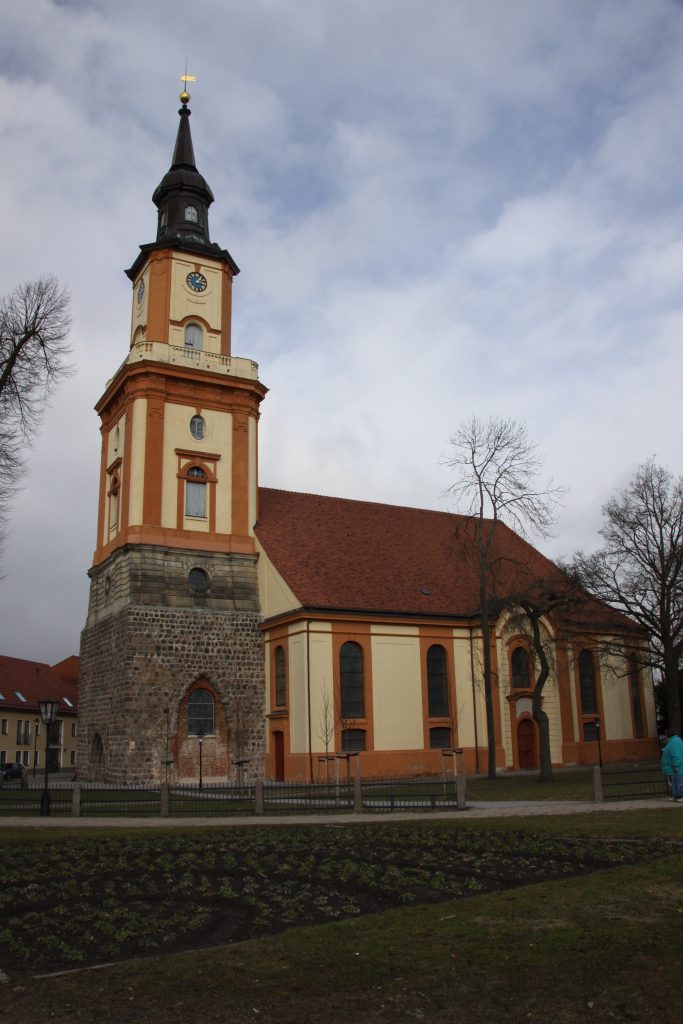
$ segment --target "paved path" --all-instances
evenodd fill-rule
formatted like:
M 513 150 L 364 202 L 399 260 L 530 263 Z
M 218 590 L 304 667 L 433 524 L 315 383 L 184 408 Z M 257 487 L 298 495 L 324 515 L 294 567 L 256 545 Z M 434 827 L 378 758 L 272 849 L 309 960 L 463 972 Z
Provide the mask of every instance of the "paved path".
M 459 820 L 463 822 L 490 817 L 524 817 L 546 815 L 588 814 L 625 811 L 668 810 L 679 813 L 683 822 L 683 802 L 675 803 L 661 797 L 656 798 L 597 803 L 585 801 L 546 801 L 471 802 L 464 811 L 423 812 L 409 811 L 380 813 L 300 815 L 161 818 L 157 816 L 148 818 L 104 817 L 0 817 L 0 827 L 43 828 L 139 828 L 238 827 L 258 825 L 299 825 L 322 824 L 330 826 L 345 824 L 377 823 L 404 820 Z

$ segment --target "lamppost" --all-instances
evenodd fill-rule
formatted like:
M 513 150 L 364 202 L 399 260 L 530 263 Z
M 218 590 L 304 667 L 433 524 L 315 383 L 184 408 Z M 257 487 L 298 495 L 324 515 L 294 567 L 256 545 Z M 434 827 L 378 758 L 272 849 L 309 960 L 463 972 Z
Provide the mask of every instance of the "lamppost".
M 55 722 L 57 715 L 59 701 L 49 700 L 41 700 L 39 704 L 40 708 L 41 717 L 45 727 L 45 755 L 44 778 L 44 786 L 40 804 L 40 816 L 50 816 L 50 798 L 48 782 L 48 759 L 49 737 L 50 726 Z
M 37 740 L 38 732 L 39 720 L 37 717 L 34 721 L 34 744 L 33 773 L 33 779 L 36 775 L 37 753 Z
M 594 725 L 596 729 L 597 733 L 598 750 L 599 758 L 599 766 L 601 770 L 603 765 L 602 759 L 601 742 L 601 721 L 599 717 L 594 718 Z
M 202 760 L 202 750 L 204 735 L 204 731 L 202 727 L 200 727 L 197 733 L 197 737 L 199 745 L 199 789 L 201 790 L 203 787 Z

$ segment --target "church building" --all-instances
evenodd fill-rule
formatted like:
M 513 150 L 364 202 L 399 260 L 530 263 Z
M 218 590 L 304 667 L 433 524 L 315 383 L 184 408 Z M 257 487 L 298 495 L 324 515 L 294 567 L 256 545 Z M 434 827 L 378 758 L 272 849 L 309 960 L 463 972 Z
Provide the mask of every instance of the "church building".
M 485 770 L 486 729 L 477 580 L 471 554 L 473 523 L 464 516 L 258 487 L 258 429 L 261 403 L 267 393 L 252 359 L 231 354 L 232 282 L 240 270 L 228 251 L 209 239 L 209 213 L 214 196 L 196 166 L 190 129 L 189 93 L 183 92 L 173 162 L 152 196 L 157 210 L 156 239 L 143 245 L 127 273 L 133 289 L 129 351 L 96 404 L 102 434 L 97 541 L 90 576 L 89 611 L 81 642 L 78 766 L 82 778 L 130 784 L 169 780 L 235 781 L 239 779 L 314 780 L 336 755 L 353 755 L 363 776 L 437 773 L 454 748 L 462 749 L 467 770 Z M 571 612 L 546 614 L 542 626 L 553 669 L 543 695 L 554 765 L 596 762 L 600 754 L 606 761 L 654 756 L 658 751 L 651 679 L 638 658 L 646 638 L 622 615 L 588 598 Z M 489 639 L 494 673 L 493 702 L 498 770 L 537 767 L 540 747 L 531 705 L 536 659 L 531 639 L 512 608 L 500 609 Z M 495 534 L 501 557 L 511 566 L 510 594 L 522 578 L 549 578 L 558 570 L 536 550 L 501 523 Z

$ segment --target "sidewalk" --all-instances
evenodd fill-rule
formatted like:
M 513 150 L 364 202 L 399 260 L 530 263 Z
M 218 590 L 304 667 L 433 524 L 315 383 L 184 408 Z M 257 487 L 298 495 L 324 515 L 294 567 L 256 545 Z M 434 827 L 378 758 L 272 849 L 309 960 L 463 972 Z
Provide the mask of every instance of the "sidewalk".
M 675 803 L 661 797 L 656 798 L 597 803 L 585 801 L 545 801 L 471 802 L 464 811 L 406 811 L 375 814 L 368 812 L 360 814 L 324 814 L 230 817 L 127 818 L 123 817 L 0 817 L 0 827 L 27 828 L 154 828 L 159 829 L 200 827 L 204 828 L 287 825 L 339 825 L 424 820 L 429 821 L 458 820 L 464 823 L 478 819 L 496 817 L 521 817 L 580 814 L 629 811 L 668 810 L 680 813 L 683 822 L 683 802 Z

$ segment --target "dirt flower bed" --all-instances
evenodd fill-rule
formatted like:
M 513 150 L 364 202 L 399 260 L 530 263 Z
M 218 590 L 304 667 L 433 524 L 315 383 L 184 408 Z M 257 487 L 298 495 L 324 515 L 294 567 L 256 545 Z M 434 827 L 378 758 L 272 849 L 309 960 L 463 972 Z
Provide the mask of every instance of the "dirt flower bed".
M 526 832 L 482 833 L 466 828 L 450 829 L 421 822 L 378 825 L 256 828 L 177 834 L 107 835 L 34 842 L 18 847 L 5 861 L 0 902 L 0 963 L 6 970 L 38 972 L 105 962 L 139 955 L 216 945 L 281 931 L 292 926 L 336 920 L 396 907 L 436 902 L 653 859 L 672 851 L 667 840 L 608 840 L 589 837 L 555 837 Z

